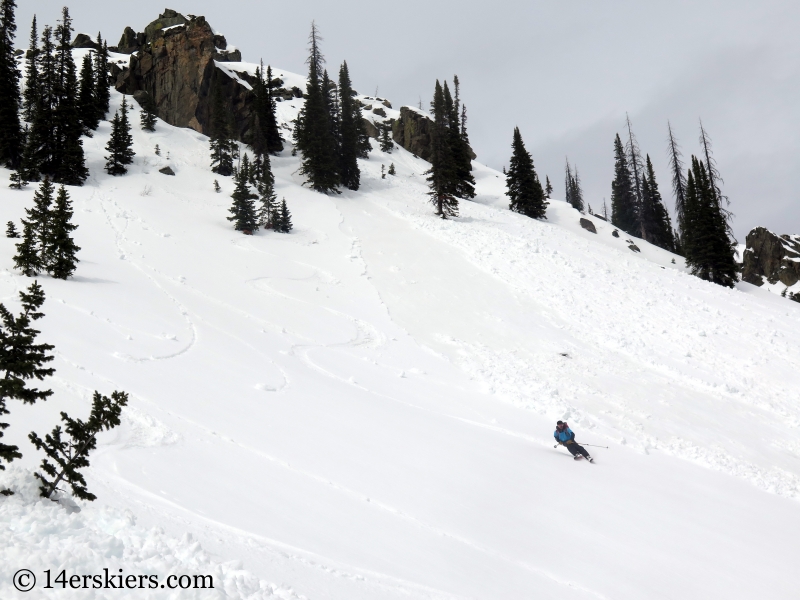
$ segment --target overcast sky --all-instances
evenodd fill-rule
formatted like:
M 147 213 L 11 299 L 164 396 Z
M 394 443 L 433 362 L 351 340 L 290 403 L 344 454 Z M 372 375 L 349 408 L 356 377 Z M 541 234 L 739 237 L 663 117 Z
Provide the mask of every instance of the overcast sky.
M 293 2 L 182 0 L 168 6 L 185 14 L 201 14 L 243 52 L 243 60 L 257 62 L 260 58 L 278 68 L 305 74 L 306 42 L 311 19 L 315 20 L 324 38 L 322 48 L 332 72 L 346 59 L 357 91 L 389 98 L 395 106 L 430 102 L 435 80 L 459 76 L 469 115 L 469 134 L 479 160 L 499 169 L 508 162 L 513 127 L 518 125 L 542 180 L 549 175 L 558 197 L 563 197 L 563 169 L 565 157 L 578 166 L 587 200 L 597 212 L 611 190 L 614 133 L 622 132 L 626 111 L 630 116 L 642 150 L 652 156 L 664 199 L 673 209 L 665 149 L 666 125 L 669 119 L 687 157 L 697 151 L 698 121 L 701 117 L 710 135 L 735 217 L 734 229 L 740 242 L 752 227 L 764 224 L 779 233 L 800 233 L 800 2 L 796 0 L 630 0 L 492 1 L 408 0 L 399 3 L 318 0 Z M 105 0 L 79 0 L 70 6 L 77 32 L 97 33 L 98 29 L 114 45 L 127 24 L 139 32 L 163 11 L 165 0 L 109 3 Z M 64 0 L 19 1 L 17 45 L 25 46 L 34 10 L 40 23 L 55 24 Z

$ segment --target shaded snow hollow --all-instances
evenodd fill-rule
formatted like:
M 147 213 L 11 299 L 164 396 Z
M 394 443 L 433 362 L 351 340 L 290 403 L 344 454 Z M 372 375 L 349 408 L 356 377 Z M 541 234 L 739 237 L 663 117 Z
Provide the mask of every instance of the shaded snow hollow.
M 800 506 L 800 306 L 744 283 L 731 291 L 688 276 L 680 259 L 637 239 L 638 253 L 605 222 L 594 218 L 597 235 L 581 229 L 577 211 L 554 199 L 543 222 L 508 212 L 502 174 L 475 163 L 478 198 L 461 204 L 461 217 L 446 221 L 435 218 L 425 193 L 425 163 L 401 149 L 362 161 L 362 190 L 323 197 L 304 188 L 290 146 L 273 161 L 278 196 L 286 198 L 297 228 L 289 235 L 261 232 L 251 237 L 235 233 L 226 219 L 233 183 L 210 172 L 206 137 L 159 122 L 155 133 L 133 132 L 136 158 L 128 176 L 113 178 L 102 171 L 110 124 L 104 121 L 94 137 L 83 140 L 92 177 L 83 188 L 71 188 L 81 261 L 73 281 L 39 277 L 47 295 L 41 338 L 56 345 L 54 398 L 31 407 L 12 404 L 6 441 L 21 445 L 26 457 L 0 476 L 18 495 L 0 499 L 0 597 L 85 597 L 86 591 L 43 590 L 24 596 L 11 588 L 11 575 L 20 568 L 90 574 L 121 567 L 127 573 L 214 573 L 217 589 L 151 597 L 360 599 L 473 598 L 748 599 L 761 596 L 767 580 L 771 597 L 792 598 L 800 581 L 796 567 Z M 96 503 L 38 501 L 31 472 L 40 458 L 25 439 L 31 429 L 42 435 L 53 427 L 61 410 L 85 418 L 93 389 L 131 393 L 121 428 L 103 435 L 87 475 Z M 13 271 L 14 241 L 1 237 L 0 299 L 14 311 L 29 280 Z M 590 448 L 597 464 L 576 463 L 552 442 L 553 423 L 567 418 L 582 442 L 610 447 Z M 32 200 L 34 184 L 20 192 L 1 187 L 0 222 L 19 219 Z M 302 99 L 277 104 L 285 138 Z M 95 598 L 143 597 L 139 591 L 99 590 Z M 394 162 L 398 176 L 379 177 Z M 290 83 L 303 78 L 275 70 Z M 112 93 L 112 115 L 122 96 Z M 157 173 L 169 164 L 176 177 Z

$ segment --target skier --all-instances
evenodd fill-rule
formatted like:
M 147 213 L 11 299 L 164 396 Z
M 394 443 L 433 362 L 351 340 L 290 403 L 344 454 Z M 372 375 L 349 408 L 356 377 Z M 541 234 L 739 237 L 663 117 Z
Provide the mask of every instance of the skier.
M 554 433 L 554 438 L 560 445 L 564 445 L 573 456 L 575 460 L 579 460 L 581 455 L 593 463 L 593 459 L 585 449 L 575 441 L 575 434 L 569 427 L 567 423 L 559 420 Z

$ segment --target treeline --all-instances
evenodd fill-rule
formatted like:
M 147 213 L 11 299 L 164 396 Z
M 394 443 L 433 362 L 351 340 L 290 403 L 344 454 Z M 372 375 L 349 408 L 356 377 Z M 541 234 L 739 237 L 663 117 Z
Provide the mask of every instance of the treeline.
M 659 190 L 650 156 L 643 158 L 629 119 L 626 119 L 626 143 L 624 145 L 618 133 L 614 141 L 615 168 L 611 199 L 612 209 L 611 222 L 630 235 L 639 237 L 655 245 L 684 256 L 692 273 L 703 279 L 731 288 L 738 279 L 735 258 L 735 245 L 730 226 L 731 213 L 726 209 L 727 199 L 720 188 L 722 180 L 713 157 L 710 139 L 701 122 L 700 127 L 701 157 L 692 156 L 690 168 L 685 169 L 680 148 L 671 128 L 668 123 L 668 150 L 678 228 L 674 231 Z

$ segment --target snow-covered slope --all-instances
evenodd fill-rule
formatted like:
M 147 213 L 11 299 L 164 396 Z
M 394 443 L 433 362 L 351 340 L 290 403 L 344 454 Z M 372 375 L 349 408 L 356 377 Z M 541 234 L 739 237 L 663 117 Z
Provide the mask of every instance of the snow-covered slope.
M 295 598 L 349 600 L 412 598 L 717 598 L 794 597 L 800 584 L 796 567 L 800 514 L 800 313 L 797 305 L 745 284 L 730 291 L 686 275 L 680 259 L 636 239 L 637 254 L 599 218 L 596 235 L 581 228 L 577 211 L 554 200 L 544 222 L 507 212 L 502 175 L 476 163 L 477 201 L 462 203 L 459 219 L 437 220 L 425 194 L 425 162 L 400 149 L 361 161 L 362 189 L 326 197 L 304 188 L 289 147 L 273 161 L 278 197 L 286 197 L 296 227 L 292 234 L 240 235 L 226 221 L 233 183 L 210 172 L 206 138 L 159 122 L 156 133 L 134 132 L 136 163 L 125 177 L 111 178 L 102 170 L 110 124 L 84 143 L 92 176 L 84 188 L 72 188 L 81 264 L 70 282 L 39 277 L 47 295 L 41 338 L 56 345 L 54 397 L 32 407 L 13 404 L 7 439 L 22 446 L 26 456 L 0 478 L 20 492 L 0 502 L 0 597 L 86 597 L 87 591 L 42 590 L 26 596 L 13 590 L 10 577 L 19 568 L 87 574 L 122 568 L 127 573 L 215 574 L 216 591 L 148 592 L 174 598 Z M 38 502 L 29 472 L 40 459 L 25 437 L 52 429 L 60 410 L 85 416 L 93 390 L 130 392 L 122 427 L 104 435 L 87 477 L 97 502 Z M 0 299 L 11 308 L 30 281 L 13 271 L 14 239 L 0 240 Z M 551 442 L 555 419 L 568 419 L 580 441 L 610 448 L 590 448 L 597 464 L 577 463 Z M 19 219 L 32 200 L 33 185 L 22 191 L 0 189 L 0 222 Z M 99 590 L 97 598 L 141 597 L 141 591 Z M 279 103 L 279 118 L 287 124 L 301 101 Z M 379 176 L 393 162 L 398 176 Z M 172 165 L 175 178 L 157 172 Z

